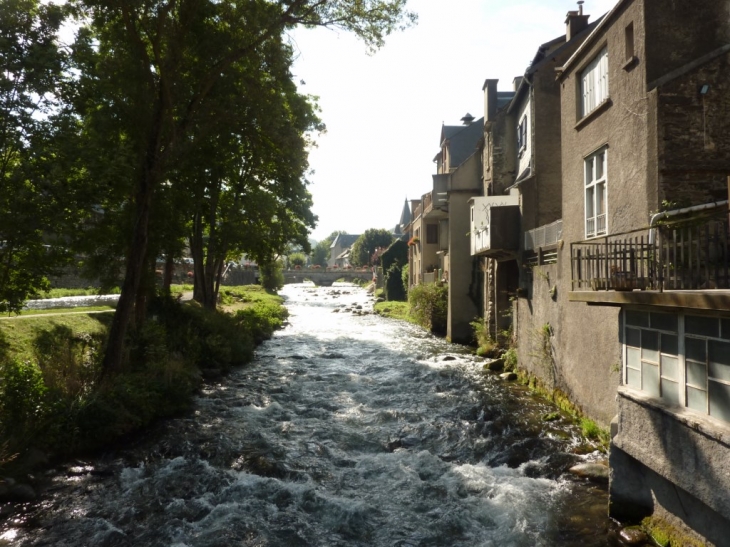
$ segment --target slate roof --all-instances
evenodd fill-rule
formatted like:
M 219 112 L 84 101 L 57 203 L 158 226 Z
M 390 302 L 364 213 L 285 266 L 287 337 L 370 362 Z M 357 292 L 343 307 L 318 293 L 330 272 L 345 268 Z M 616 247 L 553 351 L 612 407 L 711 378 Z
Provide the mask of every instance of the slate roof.
M 456 168 L 472 155 L 476 149 L 478 143 L 483 136 L 484 124 L 482 117 L 468 125 L 454 126 L 442 126 L 441 139 L 441 145 L 445 140 L 449 141 L 450 168 Z
M 360 236 L 360 235 L 341 234 L 336 237 L 332 244 L 330 248 L 334 248 L 338 243 L 340 247 L 344 249 L 351 247 L 354 243 Z
M 406 197 L 404 204 L 402 212 L 399 223 L 399 226 L 404 226 L 410 223 L 412 219 L 411 218 L 411 211 Z

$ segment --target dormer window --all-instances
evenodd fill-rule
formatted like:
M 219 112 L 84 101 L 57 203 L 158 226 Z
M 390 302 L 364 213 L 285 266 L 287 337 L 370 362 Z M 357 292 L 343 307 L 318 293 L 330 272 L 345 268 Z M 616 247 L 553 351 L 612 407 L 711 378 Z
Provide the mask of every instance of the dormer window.
M 608 99 L 608 63 L 607 48 L 604 48 L 581 73 L 580 81 L 582 101 L 581 108 L 581 117 L 585 116 L 594 110 Z

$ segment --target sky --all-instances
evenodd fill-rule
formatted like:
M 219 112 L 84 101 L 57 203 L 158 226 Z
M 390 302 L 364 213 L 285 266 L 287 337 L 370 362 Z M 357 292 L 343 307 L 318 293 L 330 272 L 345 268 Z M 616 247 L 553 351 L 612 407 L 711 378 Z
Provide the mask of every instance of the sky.
M 308 177 L 318 223 L 311 237 L 320 241 L 336 230 L 358 235 L 371 228 L 392 229 L 399 221 L 405 199 L 418 199 L 431 189 L 442 124 L 461 125 L 460 119 L 468 112 L 478 119 L 483 115 L 483 84 L 485 79 L 499 79 L 499 91 L 510 91 L 514 78 L 523 74 L 540 45 L 564 34 L 566 12 L 579 8 L 573 0 L 410 0 L 407 8 L 419 15 L 418 25 L 387 37 L 384 47 L 373 55 L 368 55 L 365 45 L 348 32 L 323 29 L 298 29 L 290 35 L 297 57 L 292 70 L 301 92 L 319 97 L 320 115 L 327 127 L 326 133 L 316 137 L 317 146 L 311 150 L 309 159 L 312 172 Z M 612 8 L 618 0 L 586 0 L 583 7 L 591 22 Z

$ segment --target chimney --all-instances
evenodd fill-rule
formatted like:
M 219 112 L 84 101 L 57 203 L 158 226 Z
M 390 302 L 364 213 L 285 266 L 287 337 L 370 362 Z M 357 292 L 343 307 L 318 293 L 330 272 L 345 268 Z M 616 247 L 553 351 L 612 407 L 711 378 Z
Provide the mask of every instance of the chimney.
M 484 119 L 488 122 L 494 120 L 497 112 L 497 98 L 498 100 L 497 87 L 498 79 L 486 79 L 483 86 L 484 96 Z
M 513 89 L 516 93 L 517 92 L 523 80 L 523 76 L 518 76 L 513 79 Z
M 467 126 L 471 124 L 475 118 L 469 113 L 468 113 L 463 117 L 461 119 L 463 125 Z
M 583 6 L 584 0 L 578 0 L 579 11 L 568 11 L 565 22 L 566 26 L 566 41 L 570 41 L 575 36 L 588 26 L 589 15 L 583 15 Z

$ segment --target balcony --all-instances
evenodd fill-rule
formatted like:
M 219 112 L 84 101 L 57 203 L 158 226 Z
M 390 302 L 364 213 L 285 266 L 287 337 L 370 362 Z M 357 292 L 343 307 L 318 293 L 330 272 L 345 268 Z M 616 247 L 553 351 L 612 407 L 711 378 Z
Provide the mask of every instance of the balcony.
M 569 300 L 609 305 L 638 304 L 695 307 L 705 309 L 717 309 L 730 303 L 730 262 L 728 254 L 728 218 L 726 207 L 712 214 L 663 222 L 659 225 L 571 244 L 571 290 Z
M 471 199 L 471 256 L 479 255 L 486 256 L 499 260 L 513 258 L 519 249 L 520 226 L 520 213 L 517 196 L 489 196 L 487 197 L 476 197 Z

